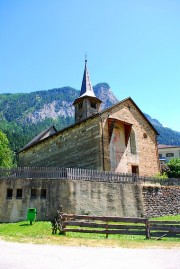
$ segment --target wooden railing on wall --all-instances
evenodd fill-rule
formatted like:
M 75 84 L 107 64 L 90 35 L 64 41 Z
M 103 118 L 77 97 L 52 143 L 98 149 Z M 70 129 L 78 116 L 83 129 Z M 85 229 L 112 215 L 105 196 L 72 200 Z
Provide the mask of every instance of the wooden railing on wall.
M 98 216 L 80 215 L 70 214 L 66 214 L 58 211 L 58 215 L 52 223 L 52 234 L 56 234 L 58 230 L 59 233 L 64 235 L 68 232 L 88 233 L 105 234 L 107 239 L 110 234 L 133 235 L 144 235 L 148 240 L 152 237 L 157 237 L 157 239 L 161 239 L 163 237 L 180 237 L 180 221 L 151 221 L 146 218 L 124 218 L 120 217 Z
M 42 179 L 46 178 L 51 179 L 61 179 L 84 180 L 90 181 L 111 182 L 134 183 L 141 183 L 146 182 L 155 183 L 159 183 L 162 185 L 180 185 L 180 179 L 163 179 L 148 177 L 143 177 L 136 174 L 117 173 L 113 172 L 86 169 L 74 168 L 52 167 L 26 167 L 8 168 L 4 168 L 0 167 L 0 179 L 18 179 L 22 178 L 24 179 L 29 178 L 38 179 L 42 178 Z

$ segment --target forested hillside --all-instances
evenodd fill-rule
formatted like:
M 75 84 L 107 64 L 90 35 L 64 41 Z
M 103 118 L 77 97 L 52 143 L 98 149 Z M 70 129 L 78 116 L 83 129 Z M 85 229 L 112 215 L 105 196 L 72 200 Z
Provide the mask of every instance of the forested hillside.
M 39 91 L 30 93 L 8 94 L 0 94 L 0 130 L 7 134 L 10 144 L 12 150 L 17 152 L 34 137 L 41 132 L 52 125 L 55 125 L 56 129 L 59 130 L 74 123 L 74 108 L 72 105 L 73 101 L 79 96 L 79 91 L 70 87 L 64 87 L 43 91 Z M 159 138 L 159 142 L 165 144 L 180 145 L 180 133 L 164 127 L 156 119 L 152 119 L 149 115 L 145 114 L 160 134 Z M 103 101 L 102 109 L 106 108 L 118 102 L 117 98 L 113 94 L 108 84 L 106 83 L 100 83 L 95 86 L 94 89 L 96 96 Z
M 43 130 L 54 124 L 59 129 L 72 123 L 73 123 L 73 118 L 67 114 L 66 116 L 62 116 L 55 119 L 50 115 L 41 119 L 39 117 L 38 111 L 42 110 L 46 106 L 57 100 L 55 107 L 55 110 L 58 110 L 58 106 L 64 108 L 68 106 L 67 103 L 71 104 L 74 99 L 78 97 L 78 92 L 74 89 L 68 88 L 56 89 L 45 91 L 34 92 L 27 94 L 0 94 L 0 130 L 7 134 L 8 140 L 9 138 L 11 148 L 15 151 L 19 151 L 23 146 L 35 136 Z M 66 104 L 63 105 L 63 100 L 66 100 Z
M 79 91 L 70 87 L 65 87 L 43 91 L 39 91 L 26 94 L 27 93 L 13 94 L 0 94 L 0 130 L 7 134 L 10 144 L 12 150 L 17 152 L 34 137 L 42 131 L 52 125 L 55 125 L 56 129 L 59 130 L 74 123 L 74 108 L 72 105 L 73 101 L 79 96 Z M 99 83 L 94 88 L 95 93 L 103 102 L 102 110 L 103 109 L 110 106 L 114 104 L 118 101 L 110 89 L 109 85 L 106 83 Z
M 180 145 L 180 132 L 178 132 L 166 127 L 162 127 L 164 126 L 156 119 L 152 119 L 148 114 L 144 114 L 153 125 L 156 129 L 160 135 L 158 136 L 158 140 L 159 144 L 172 145 Z

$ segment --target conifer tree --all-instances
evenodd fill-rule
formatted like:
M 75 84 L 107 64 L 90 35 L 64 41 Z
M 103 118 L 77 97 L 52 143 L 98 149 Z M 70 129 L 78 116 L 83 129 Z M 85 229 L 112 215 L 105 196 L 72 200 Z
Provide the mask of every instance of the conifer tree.
M 0 167 L 10 167 L 8 168 L 12 167 L 13 159 L 13 153 L 10 148 L 9 146 L 9 142 L 7 138 L 6 134 L 4 134 L 4 133 L 0 131 Z

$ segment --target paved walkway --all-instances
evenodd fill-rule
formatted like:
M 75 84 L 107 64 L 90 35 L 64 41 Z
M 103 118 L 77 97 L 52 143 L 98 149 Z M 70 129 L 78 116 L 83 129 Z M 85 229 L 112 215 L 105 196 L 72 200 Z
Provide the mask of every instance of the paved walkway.
M 63 269 L 110 269 L 118 268 L 125 269 L 129 268 L 138 269 L 180 269 L 180 249 L 134 249 L 112 248 L 75 247 L 70 247 L 50 245 L 38 245 L 19 243 L 13 243 L 0 241 L 0 269 L 42 269 L 56 269 L 54 268 Z

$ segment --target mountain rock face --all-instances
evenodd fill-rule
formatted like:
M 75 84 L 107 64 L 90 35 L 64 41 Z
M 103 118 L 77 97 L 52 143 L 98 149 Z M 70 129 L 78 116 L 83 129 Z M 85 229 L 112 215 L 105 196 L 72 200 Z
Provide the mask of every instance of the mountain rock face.
M 45 94 L 44 98 L 40 98 L 41 102 L 43 99 L 43 101 L 40 107 L 36 109 L 33 109 L 33 111 L 28 111 L 18 118 L 18 122 L 22 124 L 36 124 L 43 121 L 48 118 L 50 118 L 54 120 L 56 120 L 60 117 L 69 118 L 67 117 L 73 118 L 74 116 L 74 107 L 72 104 L 75 99 L 79 96 L 79 92 L 75 93 L 76 90 L 68 87 L 67 88 L 65 93 L 64 87 L 62 90 L 61 88 L 57 89 L 49 90 L 48 92 L 51 96 L 51 98 L 54 94 L 54 98 L 50 100 L 45 97 L 47 97 Z M 99 83 L 101 84 L 97 84 L 94 88 L 94 91 L 96 95 L 102 102 L 101 106 L 101 110 L 109 107 L 114 104 L 118 102 L 117 98 L 114 96 L 108 84 L 106 83 Z M 36 94 L 36 99 L 38 103 L 39 98 L 38 91 Z M 62 91 L 65 95 L 65 99 L 62 99 Z M 69 96 L 69 100 L 67 100 L 66 96 Z
M 22 115 L 19 115 L 18 119 L 16 120 L 23 125 L 28 124 L 37 124 L 40 122 L 42 122 L 47 119 L 57 120 L 61 117 L 65 119 L 68 118 L 73 118 L 74 116 L 74 108 L 72 105 L 73 101 L 78 97 L 78 91 L 72 88 L 68 87 L 63 87 L 65 88 L 51 89 L 53 90 L 44 91 L 42 95 L 41 92 L 38 92 L 30 93 L 30 95 L 33 94 L 36 101 L 36 104 L 32 103 L 32 106 L 27 109 Z
M 43 107 L 35 111 L 31 112 L 30 112 L 22 118 L 18 120 L 20 121 L 20 122 L 25 124 L 27 123 L 31 123 L 36 124 L 39 122 L 41 122 L 48 118 L 52 118 L 53 120 L 57 120 L 58 117 L 63 117 L 65 118 L 74 116 L 74 109 L 70 102 L 54 100 L 50 103 L 47 103 L 43 105 Z
M 118 102 L 118 100 L 114 95 L 111 89 L 110 90 L 110 86 L 106 83 L 101 83 L 97 84 L 97 85 L 93 87 L 95 95 L 102 101 L 101 107 L 101 111 L 102 110 L 109 107 Z
M 74 108 L 72 104 L 75 99 L 79 97 L 80 92 L 74 88 L 68 87 L 63 87 L 44 91 L 40 91 L 28 93 L 8 94 L 0 94 L 0 130 L 7 134 L 12 150 L 17 151 L 24 147 L 31 139 L 44 130 L 54 124 L 58 131 L 59 130 L 68 126 L 74 123 Z M 162 125 L 158 120 L 151 118 L 147 113 L 145 115 L 149 121 L 150 121 L 160 134 L 159 139 L 159 144 L 180 145 L 180 133 L 164 127 Z M 98 98 L 102 100 L 101 110 L 109 107 L 117 103 L 118 99 L 114 95 L 107 83 L 100 83 L 93 87 L 95 93 Z

